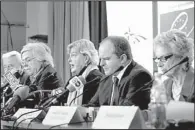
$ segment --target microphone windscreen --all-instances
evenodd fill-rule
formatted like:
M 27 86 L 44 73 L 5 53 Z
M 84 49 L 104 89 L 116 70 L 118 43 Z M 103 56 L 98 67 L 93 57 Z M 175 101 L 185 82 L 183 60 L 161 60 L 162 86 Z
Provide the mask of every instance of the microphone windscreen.
M 76 76 L 72 78 L 69 82 L 69 84 L 66 88 L 71 92 L 75 91 L 75 90 L 79 89 L 84 86 L 85 82 L 86 83 L 85 79 L 81 76 L 78 77 Z
M 19 84 L 19 80 L 16 78 L 19 77 L 19 74 L 15 72 L 14 74 L 11 71 L 8 71 L 5 73 L 4 76 L 7 81 L 10 85 L 15 86 Z M 17 75 L 15 76 L 15 75 Z M 18 76 L 16 77 L 16 76 Z
M 3 89 L 10 85 L 6 78 L 5 77 L 6 80 L 4 81 L 6 82 L 1 85 L 1 89 Z M 13 79 L 17 78 L 17 79 L 21 77 L 19 76 L 21 76 L 19 72 L 18 71 L 16 72 L 12 75 L 16 77 L 14 78 L 13 76 Z M 6 76 L 5 74 L 4 77 Z
M 28 97 L 29 93 L 29 87 L 27 86 L 22 86 L 20 87 L 14 92 L 13 96 L 19 96 L 20 97 L 22 101 Z
M 86 84 L 86 81 L 84 77 L 83 76 L 79 76 L 77 77 L 81 80 L 82 84 Z

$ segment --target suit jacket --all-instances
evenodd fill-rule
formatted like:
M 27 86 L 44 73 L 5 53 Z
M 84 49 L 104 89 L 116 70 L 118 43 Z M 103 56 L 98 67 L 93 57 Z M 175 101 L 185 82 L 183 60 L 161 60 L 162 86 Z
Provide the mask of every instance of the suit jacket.
M 52 90 L 62 86 L 64 86 L 64 84 L 61 77 L 51 65 L 45 65 L 43 68 L 43 69 L 36 78 L 34 82 L 32 84 L 31 82 L 30 89 L 30 93 L 31 91 L 42 90 Z
M 87 104 L 95 94 L 99 86 L 99 83 L 101 79 L 103 76 L 103 75 L 100 71 L 95 69 L 96 70 L 92 70 L 88 75 L 86 78 L 86 82 L 87 82 L 84 86 L 83 93 L 84 91 L 83 97 L 82 104 Z
M 150 86 L 146 85 L 144 85 L 152 80 L 151 76 L 147 70 L 140 65 L 134 61 L 132 60 L 131 64 L 128 66 L 124 73 L 118 86 L 119 88 L 119 93 L 118 102 L 115 104 L 114 105 L 124 106 L 128 106 L 135 105 L 140 107 L 140 109 L 146 109 L 148 108 L 148 104 L 150 101 L 150 94 L 151 84 Z M 112 89 L 113 84 L 112 81 L 112 76 L 110 76 L 101 82 L 97 91 L 97 92 L 91 100 L 89 104 L 87 105 L 91 106 L 110 105 Z
M 99 84 L 100 81 L 103 76 L 103 75 L 99 70 L 95 69 L 90 72 L 89 73 L 86 78 L 85 81 L 86 79 L 86 84 L 84 86 L 83 91 L 83 95 L 82 104 L 87 104 L 95 94 L 98 88 Z M 65 98 L 60 100 L 65 100 L 62 102 L 67 102 L 68 96 L 69 95 L 65 95 L 64 97 Z
M 194 72 L 193 68 L 190 68 L 186 74 L 186 75 L 183 86 L 182 85 L 182 89 L 180 95 L 179 101 L 182 101 L 191 102 L 195 103 L 195 99 L 194 84 Z M 173 81 L 170 79 L 169 79 L 165 81 L 164 82 L 167 92 L 168 98 L 170 100 L 174 100 L 173 97 L 172 93 L 172 89 Z
M 60 87 L 64 86 L 64 84 L 61 77 L 59 75 L 54 68 L 50 65 L 45 65 L 44 67 L 43 65 L 43 70 L 38 74 L 34 82 L 33 82 L 29 85 L 30 89 L 29 92 L 32 92 L 38 90 L 52 90 L 57 88 Z M 44 98 L 48 96 L 48 94 L 45 94 L 41 97 L 39 94 L 35 94 L 35 97 L 29 97 L 33 99 L 33 101 L 29 101 L 27 100 L 23 102 L 24 106 L 31 108 L 35 108 L 33 107 L 38 104 L 40 102 L 41 98 L 43 99 Z

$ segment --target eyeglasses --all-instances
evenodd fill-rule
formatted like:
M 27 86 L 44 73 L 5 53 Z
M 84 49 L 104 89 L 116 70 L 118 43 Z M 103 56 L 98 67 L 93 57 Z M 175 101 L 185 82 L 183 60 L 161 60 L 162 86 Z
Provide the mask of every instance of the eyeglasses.
M 153 58 L 153 59 L 156 63 L 160 61 L 162 62 L 166 62 L 167 60 L 173 56 L 173 54 L 170 54 L 166 56 L 162 56 L 159 58 Z

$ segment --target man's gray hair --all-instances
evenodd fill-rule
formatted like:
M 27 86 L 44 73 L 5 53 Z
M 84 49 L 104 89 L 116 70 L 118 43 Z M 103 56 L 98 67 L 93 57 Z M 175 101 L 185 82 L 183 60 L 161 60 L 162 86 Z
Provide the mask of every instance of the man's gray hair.
M 33 55 L 37 60 L 42 61 L 43 61 L 47 64 L 49 64 L 53 67 L 54 67 L 53 58 L 51 54 L 50 48 L 45 44 L 40 42 L 38 43 L 29 43 L 22 47 L 24 48 L 21 50 L 21 54 L 22 54 L 27 51 L 32 51 Z
M 11 52 L 7 52 L 3 54 L 2 55 L 2 60 L 7 59 L 11 57 L 16 57 L 19 63 L 21 64 L 22 63 L 21 58 L 21 54 L 19 52 L 15 51 L 9 51 Z
M 90 41 L 86 39 L 82 39 L 75 41 L 68 45 L 67 49 L 68 55 L 70 52 L 71 48 L 75 47 L 78 48 L 79 52 L 82 54 L 88 55 L 90 60 L 91 64 L 96 65 L 100 64 L 99 63 L 99 58 L 97 50 L 95 48 L 94 43 L 93 43 Z

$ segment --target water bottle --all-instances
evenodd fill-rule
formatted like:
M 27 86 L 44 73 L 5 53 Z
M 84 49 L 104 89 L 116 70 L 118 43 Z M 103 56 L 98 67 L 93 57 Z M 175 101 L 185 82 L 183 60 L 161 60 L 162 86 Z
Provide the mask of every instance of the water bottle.
M 154 82 L 151 90 L 151 102 L 149 104 L 149 109 L 151 112 L 151 123 L 155 128 L 160 129 L 165 129 L 167 125 L 166 116 L 166 107 L 168 103 L 167 96 L 166 88 L 165 87 L 161 80 L 160 81 L 157 77 Z

